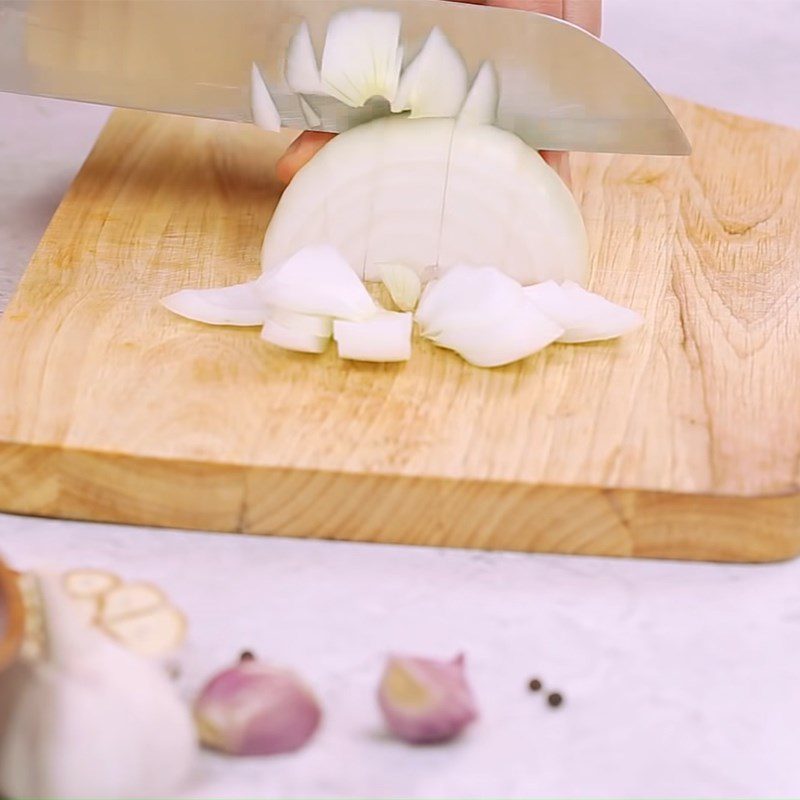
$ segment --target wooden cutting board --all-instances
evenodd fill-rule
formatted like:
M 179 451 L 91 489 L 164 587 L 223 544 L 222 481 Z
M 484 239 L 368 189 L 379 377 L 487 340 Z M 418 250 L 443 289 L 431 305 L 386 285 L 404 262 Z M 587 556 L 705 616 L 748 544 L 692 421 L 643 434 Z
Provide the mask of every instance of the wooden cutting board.
M 176 318 L 159 306 L 157 299 L 178 289 L 239 282 L 257 276 L 259 245 L 279 193 L 272 171 L 284 141 L 246 126 L 128 112 L 115 113 L 49 226 L 0 327 L 0 508 L 21 513 L 213 530 L 468 547 L 762 562 L 800 553 L 800 133 L 677 101 L 673 104 L 696 148 L 691 160 L 645 157 L 578 156 L 574 161 L 575 182 L 594 249 L 592 288 L 647 315 L 645 330 L 616 343 L 553 347 L 521 364 L 485 372 L 421 341 L 406 366 L 341 363 L 332 350 L 322 357 L 289 354 L 260 343 L 258 331 L 210 328 Z

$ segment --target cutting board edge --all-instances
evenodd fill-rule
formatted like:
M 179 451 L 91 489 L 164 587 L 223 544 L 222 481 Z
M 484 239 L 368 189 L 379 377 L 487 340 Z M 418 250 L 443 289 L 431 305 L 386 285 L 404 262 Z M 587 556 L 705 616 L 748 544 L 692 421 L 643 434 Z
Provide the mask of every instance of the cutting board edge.
M 800 492 L 758 497 L 727 497 L 604 487 L 559 486 L 377 474 L 373 475 L 326 472 L 317 470 L 214 464 L 0 441 L 0 512 L 179 529 L 439 547 L 705 561 L 759 563 L 789 560 L 800 555 Z M 698 547 L 698 532 L 704 545 Z

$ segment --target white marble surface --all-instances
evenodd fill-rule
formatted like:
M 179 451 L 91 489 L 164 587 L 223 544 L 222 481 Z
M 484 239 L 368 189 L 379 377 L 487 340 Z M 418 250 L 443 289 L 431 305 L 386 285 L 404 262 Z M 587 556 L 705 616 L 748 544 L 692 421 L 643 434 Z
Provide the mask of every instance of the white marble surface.
M 373 797 L 598 796 L 629 797 L 795 797 L 800 795 L 800 760 L 797 756 L 800 685 L 796 678 L 800 641 L 800 562 L 758 567 L 682 564 L 478 553 L 182 533 L 0 516 L 0 551 L 17 565 L 97 565 L 162 582 L 191 616 L 191 638 L 184 660 L 184 691 L 192 691 L 207 672 L 245 646 L 301 669 L 316 686 L 328 711 L 323 732 L 308 749 L 293 757 L 240 762 L 204 755 L 191 794 L 200 797 Z M 800 0 L 607 0 L 606 37 L 662 88 L 716 106 L 800 126 Z M 106 117 L 103 109 L 0 95 L 0 308 L 24 266 L 56 204 Z M 444 655 L 466 649 L 484 719 L 461 742 L 445 748 L 409 749 L 382 738 L 372 695 L 384 652 L 394 649 Z M 567 693 L 567 705 L 555 713 L 523 688 L 532 673 Z

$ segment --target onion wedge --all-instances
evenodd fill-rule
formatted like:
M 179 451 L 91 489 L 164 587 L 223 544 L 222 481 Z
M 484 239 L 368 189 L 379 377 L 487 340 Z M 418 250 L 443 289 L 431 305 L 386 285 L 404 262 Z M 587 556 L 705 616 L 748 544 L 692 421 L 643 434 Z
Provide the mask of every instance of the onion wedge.
M 334 322 L 334 338 L 337 344 L 339 357 L 343 359 L 374 362 L 396 362 L 407 361 L 411 356 L 411 345 L 413 317 L 410 313 L 383 311 L 365 322 L 352 322 L 338 320 Z
M 639 328 L 643 323 L 643 317 L 636 311 L 613 303 L 600 295 L 590 292 L 573 282 L 568 281 L 560 285 L 553 280 L 524 288 L 525 296 L 537 309 L 551 318 L 565 330 L 558 341 L 565 343 L 581 343 L 606 340 L 616 338 Z
M 160 300 L 163 306 L 174 313 L 187 319 L 212 325 L 249 326 L 258 326 L 264 323 L 266 316 L 266 305 L 256 290 L 256 282 L 248 282 L 243 284 L 211 289 L 184 289 Z
M 480 125 L 492 125 L 496 120 L 499 97 L 499 91 L 497 75 L 493 66 L 488 62 L 484 62 L 478 72 L 475 78 L 458 116 L 458 121 L 465 124 Z
M 260 71 L 254 62 L 251 66 L 251 113 L 254 124 L 268 131 L 277 132 L 281 130 L 281 121 L 279 113 Z
M 294 329 L 285 327 L 269 320 L 263 327 L 261 335 L 262 340 L 266 342 L 287 350 L 304 353 L 317 354 L 323 353 L 327 348 L 331 337 L 318 336 Z
M 285 79 L 290 89 L 298 94 L 319 94 L 324 93 L 320 72 L 307 22 L 303 21 L 301 25 L 290 41 L 287 51 L 285 70 Z
M 405 264 L 381 264 L 380 269 L 381 280 L 388 291 L 396 307 L 403 312 L 412 312 L 416 307 L 420 297 L 422 288 L 420 276 L 415 270 Z

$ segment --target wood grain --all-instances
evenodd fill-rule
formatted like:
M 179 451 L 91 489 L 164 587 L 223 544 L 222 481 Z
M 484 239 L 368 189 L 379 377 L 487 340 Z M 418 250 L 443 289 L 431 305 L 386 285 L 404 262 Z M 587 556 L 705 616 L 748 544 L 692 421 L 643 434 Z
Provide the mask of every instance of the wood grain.
M 259 244 L 280 190 L 273 178 L 274 161 L 286 141 L 244 126 L 131 112 L 116 112 L 57 212 L 0 327 L 0 508 L 25 513 L 215 530 L 488 548 L 762 562 L 800 553 L 800 133 L 677 101 L 673 104 L 696 148 L 692 158 L 577 156 L 572 170 L 593 246 L 592 288 L 645 313 L 646 329 L 617 343 L 553 347 L 521 364 L 486 372 L 419 341 L 408 365 L 362 365 L 340 362 L 333 350 L 321 357 L 290 354 L 262 344 L 256 331 L 209 328 L 173 317 L 156 302 L 177 288 L 239 282 L 258 275 Z

